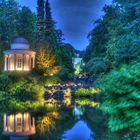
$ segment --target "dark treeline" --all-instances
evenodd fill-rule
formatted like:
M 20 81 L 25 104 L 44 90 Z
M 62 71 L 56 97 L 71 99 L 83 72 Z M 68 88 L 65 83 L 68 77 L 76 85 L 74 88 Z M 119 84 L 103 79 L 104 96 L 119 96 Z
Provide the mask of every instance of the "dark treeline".
M 129 64 L 133 61 L 138 60 L 140 52 L 140 46 L 139 48 L 140 40 L 140 29 L 139 25 L 140 17 L 139 6 L 140 8 L 139 1 L 135 0 L 134 1 L 128 0 L 115 0 L 115 2 L 110 6 L 105 6 L 104 9 L 105 14 L 102 19 L 99 19 L 99 20 L 95 22 L 95 28 L 90 32 L 89 37 L 90 43 L 88 47 L 87 46 L 86 54 L 84 59 L 87 65 L 88 66 L 92 65 L 89 69 L 85 69 L 86 74 L 94 75 L 108 72 L 113 69 L 120 67 L 123 64 Z
M 140 69 L 140 64 L 139 62 L 140 54 L 140 2 L 139 0 L 114 0 L 113 4 L 109 6 L 104 6 L 104 15 L 102 18 L 95 22 L 95 28 L 90 32 L 89 37 L 90 42 L 85 55 L 84 60 L 86 64 L 83 71 L 85 75 L 92 76 L 99 76 L 95 85 L 102 89 L 102 103 L 101 107 L 103 111 L 109 114 L 109 118 L 108 125 L 112 131 L 120 132 L 126 136 L 125 138 L 128 139 L 128 135 L 131 139 L 135 139 L 135 136 L 140 133 L 140 118 L 139 120 L 140 112 Z

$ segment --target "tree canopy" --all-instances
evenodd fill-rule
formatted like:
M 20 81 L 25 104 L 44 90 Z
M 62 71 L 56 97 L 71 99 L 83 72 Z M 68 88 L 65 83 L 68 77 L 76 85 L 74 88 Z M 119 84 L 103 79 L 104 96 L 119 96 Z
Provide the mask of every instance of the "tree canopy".
M 112 131 L 122 132 L 124 134 L 128 134 L 132 140 L 140 132 L 139 128 L 140 122 L 138 117 L 140 112 L 139 109 L 139 77 L 139 70 L 140 38 L 140 0 L 115 0 L 112 4 L 104 7 L 104 15 L 102 18 L 95 22 L 95 26 L 89 35 L 89 44 L 86 51 L 85 55 L 84 60 L 86 64 L 83 71 L 88 75 L 98 76 L 98 79 L 95 85 L 102 90 L 102 101 L 101 108 L 105 113 L 109 114 L 108 125 Z

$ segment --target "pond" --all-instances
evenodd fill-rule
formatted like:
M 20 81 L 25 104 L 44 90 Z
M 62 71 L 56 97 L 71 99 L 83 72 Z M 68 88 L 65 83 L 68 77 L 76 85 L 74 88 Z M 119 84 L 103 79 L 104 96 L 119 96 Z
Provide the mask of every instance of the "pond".
M 101 111 L 98 107 L 98 102 L 96 102 L 92 99 L 88 98 L 79 98 L 65 97 L 60 99 L 56 98 L 50 98 L 46 100 L 39 103 L 42 107 L 34 108 L 25 103 L 24 108 L 20 107 L 20 104 L 16 105 L 18 103 L 9 104 L 9 101 L 4 101 L 1 105 L 0 109 L 1 109 L 0 119 L 1 127 L 1 140 L 121 140 L 117 134 L 111 132 L 107 127 L 107 118 Z

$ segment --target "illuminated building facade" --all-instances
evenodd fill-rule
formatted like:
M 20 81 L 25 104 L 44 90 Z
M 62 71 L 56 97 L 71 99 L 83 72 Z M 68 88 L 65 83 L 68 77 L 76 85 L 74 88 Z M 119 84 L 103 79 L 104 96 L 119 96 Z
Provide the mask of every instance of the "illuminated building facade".
M 76 76 L 77 75 L 80 74 L 83 63 L 83 61 L 79 54 L 75 54 L 75 57 L 73 59 L 73 63 L 75 71 Z
M 27 40 L 23 38 L 18 37 L 18 38 L 15 39 L 11 45 L 11 50 L 8 50 L 4 51 L 4 71 L 29 71 L 33 68 L 35 67 L 35 54 L 36 54 L 35 52 L 30 50 L 30 46 Z

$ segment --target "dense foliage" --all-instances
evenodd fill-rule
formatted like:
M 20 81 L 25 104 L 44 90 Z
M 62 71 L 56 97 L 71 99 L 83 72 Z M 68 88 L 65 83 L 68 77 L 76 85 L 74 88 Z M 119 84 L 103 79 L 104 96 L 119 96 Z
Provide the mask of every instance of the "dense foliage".
M 38 74 L 45 76 L 50 76 L 56 74 L 58 74 L 59 70 L 60 72 L 60 67 L 56 66 L 56 58 L 54 54 L 48 49 L 41 48 L 37 53 L 36 58 L 36 68 L 35 68 Z
M 85 74 L 91 76 L 89 75 L 94 75 L 99 76 L 96 86 L 100 87 L 103 93 L 102 96 L 102 102 L 101 107 L 103 111 L 109 115 L 108 125 L 112 131 L 118 131 L 124 134 L 129 134 L 132 140 L 134 136 L 140 132 L 140 121 L 138 116 L 140 115 L 139 108 L 140 108 L 139 103 L 139 81 L 140 77 L 139 73 L 140 63 L 139 65 L 140 44 L 140 40 L 139 36 L 140 30 L 139 24 L 140 20 L 140 2 L 137 0 L 131 1 L 133 0 L 115 0 L 111 6 L 105 6 L 104 10 L 105 14 L 104 14 L 103 18 L 95 22 L 95 27 L 89 35 L 89 40 L 90 42 L 87 48 L 86 53 L 84 59 L 86 63 L 84 70 Z
M 116 68 L 120 66 L 123 62 L 123 64 L 128 64 L 132 61 L 138 59 L 140 51 L 139 42 L 139 14 L 139 10 L 138 10 L 140 5 L 138 1 L 127 1 L 129 0 L 122 1 L 118 1 L 116 0 L 113 4 L 104 8 L 105 15 L 102 19 L 95 22 L 95 27 L 91 32 L 89 35 L 90 43 L 88 47 L 87 46 L 86 54 L 84 59 L 87 65 L 92 67 L 93 62 L 94 64 L 94 68 L 92 69 L 86 69 L 85 72 L 89 73 L 96 74 L 98 70 L 98 68 L 102 60 L 103 66 L 104 64 L 106 68 L 101 68 L 99 73 L 106 72 L 110 71 L 112 68 Z M 100 60 L 100 61 L 96 61 L 96 60 Z
M 48 76 L 44 77 L 41 77 L 39 80 L 39 84 L 45 87 L 47 86 L 56 84 L 61 83 L 61 81 L 59 77 L 54 76 L 46 77 Z
M 37 3 L 37 7 L 38 5 L 37 10 L 37 42 L 39 43 L 43 43 L 44 41 L 44 0 L 38 0 Z
M 140 118 L 139 120 L 140 112 L 140 90 L 139 86 L 140 82 L 140 73 L 139 69 L 140 67 L 140 63 L 135 63 L 137 64 L 133 64 L 126 66 L 127 65 L 122 66 L 119 70 L 114 70 L 110 73 L 107 75 L 102 77 L 98 82 L 99 87 L 102 89 L 103 95 L 104 99 L 102 104 L 101 107 L 106 113 L 110 114 L 109 123 L 108 121 L 109 126 L 112 131 L 122 131 L 125 133 L 133 134 L 138 133 L 139 135 L 140 129 Z
M 126 133 L 132 140 L 140 131 L 140 91 L 140 65 L 139 61 L 140 47 L 140 2 L 137 0 L 114 0 L 113 4 L 104 7 L 104 16 L 95 22 L 93 30 L 88 34 L 89 43 L 84 56 L 85 65 L 83 69 L 83 74 L 87 76 L 98 77 L 96 84 L 97 88 L 92 88 L 86 89 L 82 88 L 75 91 L 75 97 L 95 97 L 101 90 L 102 101 L 100 106 L 103 111 L 108 114 L 108 125 L 111 130 L 114 131 L 120 132 L 125 135 Z M 13 110 L 19 109 L 24 110 L 26 105 L 28 109 L 32 108 L 40 110 L 48 109 L 44 104 L 44 95 L 45 91 L 44 87 L 52 84 L 56 84 L 63 80 L 67 80 L 71 78 L 74 71 L 72 59 L 76 50 L 69 44 L 65 44 L 63 41 L 63 35 L 62 31 L 56 28 L 56 24 L 52 16 L 51 7 L 48 0 L 38 0 L 37 7 L 37 17 L 29 8 L 20 6 L 16 0 L 0 0 L 0 70 L 3 70 L 3 59 L 2 54 L 3 50 L 9 49 L 10 44 L 15 37 L 20 36 L 25 37 L 31 44 L 32 48 L 36 47 L 37 54 L 36 57 L 36 66 L 35 70 L 36 76 L 19 74 L 3 73 L 0 74 L 0 101 L 7 99 L 9 105 L 12 105 Z M 99 102 L 92 102 L 87 99 L 75 99 L 76 103 L 80 105 L 99 106 Z M 42 117 L 43 123 L 47 120 L 53 123 L 53 120 L 49 120 L 48 116 Z M 64 92 L 64 96 L 70 96 L 71 94 L 69 89 Z M 41 120 L 39 124 L 42 124 Z
M 39 101 L 44 99 L 44 95 L 45 91 L 44 87 L 38 84 L 36 80 L 29 75 L 25 74 L 25 75 L 23 74 L 21 78 L 21 74 L 16 73 L 12 73 L 6 74 L 8 73 L 4 73 L 0 75 L 0 96 L 1 96 L 0 100 L 2 100 L 8 98 L 14 98 L 18 99 L 22 101 L 29 100 Z
M 26 37 L 26 39 L 30 41 L 31 45 L 33 43 L 31 42 L 35 40 L 36 24 L 36 17 L 34 13 L 32 13 L 30 9 L 26 7 L 20 7 L 20 5 L 15 0 L 11 0 L 5 1 L 7 0 L 1 0 L 0 3 L 0 37 L 1 43 L 6 43 L 8 44 L 12 42 L 15 37 L 20 36 Z M 1 48 L 5 46 L 0 47 Z
M 31 43 L 32 47 L 34 47 L 36 42 L 36 34 L 37 30 L 36 23 L 36 15 L 33 13 L 32 12 L 29 8 L 24 6 L 19 12 L 19 16 L 17 28 L 18 36 L 24 37 L 25 38 Z

